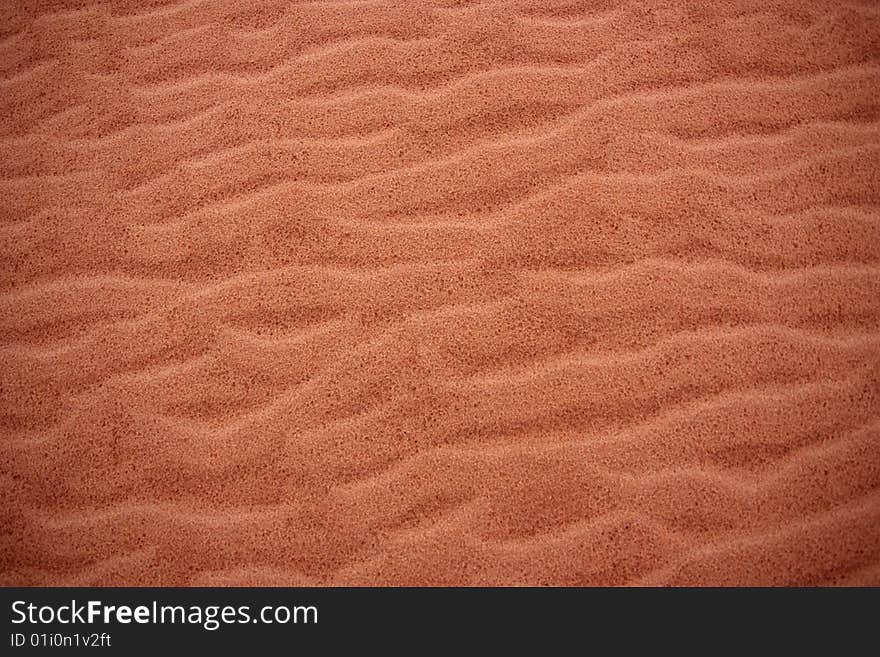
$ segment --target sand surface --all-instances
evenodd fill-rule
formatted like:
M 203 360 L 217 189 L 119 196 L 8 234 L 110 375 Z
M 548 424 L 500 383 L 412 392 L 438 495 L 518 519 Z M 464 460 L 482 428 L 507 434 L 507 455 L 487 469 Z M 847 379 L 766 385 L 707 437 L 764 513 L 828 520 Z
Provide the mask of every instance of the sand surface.
M 740 1 L 580 2 L 560 0 L 460 2 L 11 1 L 0 4 L 0 485 L 0 583 L 24 585 L 375 584 L 721 584 L 880 584 L 880 5 L 875 2 Z

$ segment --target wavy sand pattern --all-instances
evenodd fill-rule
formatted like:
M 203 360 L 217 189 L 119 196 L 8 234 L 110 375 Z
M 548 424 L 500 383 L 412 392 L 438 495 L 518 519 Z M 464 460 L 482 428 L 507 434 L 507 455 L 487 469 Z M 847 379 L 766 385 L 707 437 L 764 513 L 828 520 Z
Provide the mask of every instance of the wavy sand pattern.
M 17 1 L 0 7 L 0 313 L 2 528 L 0 567 L 3 584 L 431 584 L 880 584 L 880 7 L 876 3 L 762 0 L 634 2 L 553 0 L 256 2 L 251 0 Z

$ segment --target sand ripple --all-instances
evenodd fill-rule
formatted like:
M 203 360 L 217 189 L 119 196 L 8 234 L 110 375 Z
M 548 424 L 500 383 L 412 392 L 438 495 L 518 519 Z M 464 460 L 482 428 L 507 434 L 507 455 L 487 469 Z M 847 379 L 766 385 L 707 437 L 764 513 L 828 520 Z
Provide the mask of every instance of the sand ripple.
M 2 517 L 0 583 L 21 585 L 612 584 L 880 584 L 880 13 L 874 3 L 774 1 L 640 3 L 504 0 L 477 2 L 56 1 L 7 3 L 0 10 L 0 410 Z

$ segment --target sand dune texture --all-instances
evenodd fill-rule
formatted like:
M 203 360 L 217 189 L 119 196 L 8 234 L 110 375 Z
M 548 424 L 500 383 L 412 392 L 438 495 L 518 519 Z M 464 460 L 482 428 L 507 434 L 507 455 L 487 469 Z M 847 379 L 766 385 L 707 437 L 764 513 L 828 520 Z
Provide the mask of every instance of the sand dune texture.
M 2 583 L 21 585 L 369 585 L 880 584 L 880 4 L 791 0 L 604 2 L 489 0 L 485 2 L 180 0 L 168 2 L 19 0 L 0 4 L 0 254 L 0 429 L 2 433 Z

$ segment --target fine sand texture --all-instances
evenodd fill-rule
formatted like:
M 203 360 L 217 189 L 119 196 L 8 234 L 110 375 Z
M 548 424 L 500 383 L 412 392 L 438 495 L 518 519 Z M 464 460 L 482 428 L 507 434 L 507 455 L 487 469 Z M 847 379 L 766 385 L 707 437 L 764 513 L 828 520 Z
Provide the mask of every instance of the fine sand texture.
M 793 0 L 487 1 L 11 0 L 0 5 L 0 584 L 20 585 L 880 585 L 880 3 Z

